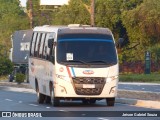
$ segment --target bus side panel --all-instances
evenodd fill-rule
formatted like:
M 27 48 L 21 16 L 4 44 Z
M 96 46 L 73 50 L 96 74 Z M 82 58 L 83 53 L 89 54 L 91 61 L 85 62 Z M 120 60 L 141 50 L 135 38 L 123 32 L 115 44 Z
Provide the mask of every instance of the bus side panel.
M 39 89 L 39 92 L 45 95 L 51 96 L 50 95 L 50 90 L 49 86 L 51 81 L 53 84 L 54 68 L 54 67 L 52 63 L 48 61 L 40 59 L 32 58 L 31 57 L 29 63 L 30 65 L 29 70 L 30 74 L 29 72 L 30 86 L 31 84 L 32 88 L 36 90 L 36 83 L 35 85 L 36 81 L 37 81 Z
M 30 63 L 28 63 L 29 67 L 29 82 L 31 87 L 35 90 L 36 90 L 35 81 L 35 75 L 34 71 L 35 69 L 33 65 L 33 58 L 29 58 L 28 62 Z

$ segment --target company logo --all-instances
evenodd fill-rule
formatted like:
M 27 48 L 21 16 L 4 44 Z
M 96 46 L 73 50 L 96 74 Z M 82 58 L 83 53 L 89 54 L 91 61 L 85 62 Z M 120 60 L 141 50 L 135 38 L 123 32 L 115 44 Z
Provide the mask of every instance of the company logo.
M 94 74 L 94 71 L 90 70 L 86 70 L 82 72 L 84 73 L 83 74 L 89 75 Z
M 11 117 L 11 112 L 2 112 L 2 117 Z
M 64 68 L 62 67 L 58 70 L 61 72 L 65 71 L 64 70 Z

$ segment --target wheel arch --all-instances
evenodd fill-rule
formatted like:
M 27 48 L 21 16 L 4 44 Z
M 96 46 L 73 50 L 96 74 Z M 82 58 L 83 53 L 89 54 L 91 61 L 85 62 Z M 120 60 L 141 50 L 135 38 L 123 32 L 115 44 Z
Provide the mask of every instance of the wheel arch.
M 39 90 L 38 86 L 39 87 L 37 78 L 35 78 L 35 88 L 37 92 L 37 87 Z
M 53 88 L 53 82 L 51 80 L 49 83 L 49 87 L 50 93 Z

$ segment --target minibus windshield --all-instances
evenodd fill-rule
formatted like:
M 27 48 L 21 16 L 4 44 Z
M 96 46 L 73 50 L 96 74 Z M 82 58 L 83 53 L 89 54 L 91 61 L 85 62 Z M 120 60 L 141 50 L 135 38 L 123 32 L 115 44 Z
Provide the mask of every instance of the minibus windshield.
M 72 38 L 72 36 L 69 37 L 71 38 L 64 38 L 58 39 L 57 46 L 57 62 L 63 64 L 67 65 L 84 64 L 95 64 L 95 65 L 99 64 L 108 65 L 112 65 L 117 64 L 117 57 L 114 43 L 112 39 L 98 38 Z

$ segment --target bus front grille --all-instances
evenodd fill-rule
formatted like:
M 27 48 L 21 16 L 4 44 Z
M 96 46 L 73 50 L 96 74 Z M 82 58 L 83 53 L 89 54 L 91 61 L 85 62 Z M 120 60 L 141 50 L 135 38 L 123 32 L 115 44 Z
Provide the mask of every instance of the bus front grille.
M 76 78 L 72 78 L 73 82 L 76 84 L 105 84 L 105 79 L 101 77 L 74 77 Z
M 79 95 L 100 95 L 106 82 L 105 78 L 97 77 L 75 77 L 77 78 L 72 78 L 74 87 L 75 89 L 76 94 Z M 87 85 L 91 86 L 91 88 L 83 87 L 85 86 Z

